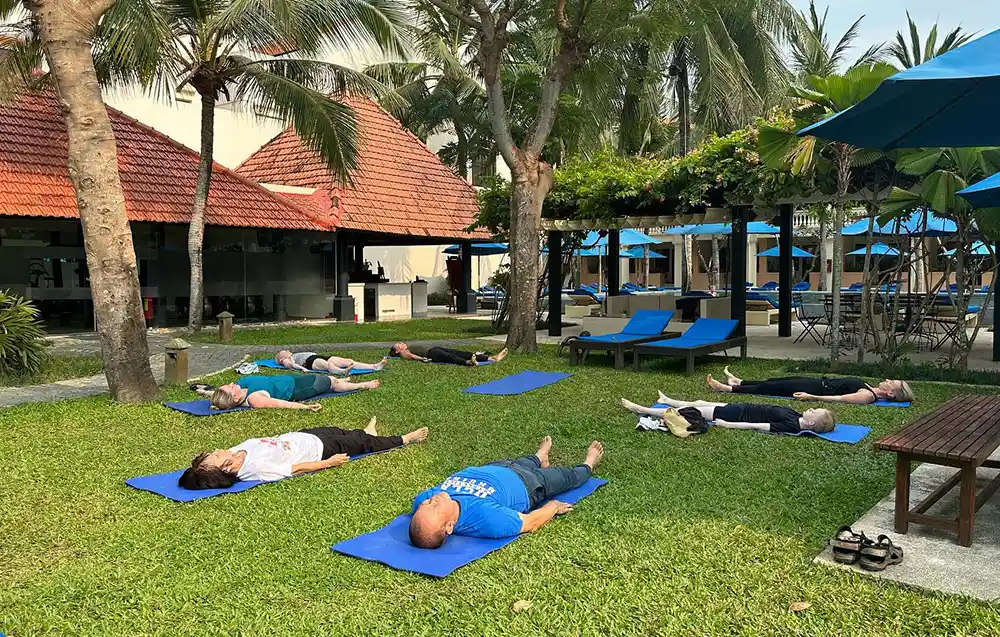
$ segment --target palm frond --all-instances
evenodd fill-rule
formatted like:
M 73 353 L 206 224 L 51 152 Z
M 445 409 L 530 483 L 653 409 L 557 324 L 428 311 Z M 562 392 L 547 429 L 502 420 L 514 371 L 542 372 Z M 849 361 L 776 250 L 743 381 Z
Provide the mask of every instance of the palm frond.
M 158 97 L 172 97 L 172 82 L 181 71 L 181 61 L 177 54 L 174 32 L 168 17 L 153 0 L 117 0 L 105 14 L 97 29 L 94 41 L 94 64 L 101 84 L 122 86 L 139 85 Z
M 255 66 L 250 66 L 240 75 L 236 84 L 235 97 L 255 114 L 262 117 L 276 117 L 294 126 L 297 134 L 306 145 L 317 152 L 333 173 L 335 180 L 350 185 L 350 172 L 357 169 L 358 137 L 356 114 L 348 105 L 331 97 L 327 94 L 304 85 L 289 77 Z M 308 72 L 291 72 L 290 75 L 306 76 Z M 283 70 L 293 71 L 288 65 Z

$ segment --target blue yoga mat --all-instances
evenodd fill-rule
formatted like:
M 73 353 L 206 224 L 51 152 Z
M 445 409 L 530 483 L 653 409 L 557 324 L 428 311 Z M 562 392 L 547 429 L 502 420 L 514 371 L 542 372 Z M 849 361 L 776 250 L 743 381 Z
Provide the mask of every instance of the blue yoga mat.
M 775 435 L 810 436 L 837 443 L 856 444 L 862 440 L 871 432 L 871 428 L 866 426 L 847 424 L 836 424 L 833 432 L 819 433 L 811 431 L 801 431 L 795 434 L 781 433 L 772 434 Z M 655 408 L 668 408 L 669 405 L 656 403 L 652 406 Z
M 301 370 L 292 370 L 280 365 L 273 360 L 269 359 L 270 360 L 258 360 L 253 362 L 259 367 L 283 370 L 291 372 L 299 371 Z M 350 375 L 353 376 L 373 373 L 377 370 L 363 369 L 352 369 Z M 315 370 L 311 370 L 306 373 L 312 373 L 330 375 L 326 372 Z
M 226 410 L 211 409 L 211 401 L 208 399 L 189 401 L 179 402 L 164 402 L 163 405 L 169 408 L 194 416 L 211 416 L 228 413 L 247 410 L 251 408 L 246 406 L 241 406 Z M 352 390 L 347 392 L 329 392 L 310 398 L 307 402 L 311 402 L 316 400 L 348 395 L 356 393 L 361 390 Z
M 409 541 L 408 528 L 411 515 L 400 515 L 383 528 L 339 543 L 332 547 L 333 551 L 346 555 L 383 564 L 392 568 L 441 578 L 445 577 L 457 569 L 507 545 L 516 540 L 519 536 L 500 539 L 484 539 L 453 535 L 446 540 L 443 546 L 437 549 L 423 549 L 413 546 Z M 559 495 L 556 499 L 570 504 L 574 504 L 591 494 L 608 481 L 591 477 L 584 485 Z
M 556 372 L 543 372 L 531 370 L 526 370 L 510 376 L 463 389 L 462 392 L 467 393 L 487 395 L 514 395 L 523 393 L 555 383 L 572 375 L 568 373 Z
M 901 402 L 882 400 L 876 400 L 875 402 L 864 405 L 852 405 L 855 406 L 867 406 L 890 407 L 907 408 L 911 406 L 911 402 Z M 789 400 L 797 400 L 786 396 L 775 396 L 756 394 L 752 394 L 758 396 L 770 398 Z
M 156 494 L 176 502 L 189 502 L 225 494 L 242 492 L 268 482 L 260 481 L 238 481 L 229 488 L 223 489 L 188 490 L 180 487 L 177 482 L 185 469 L 181 469 L 173 472 L 143 476 L 127 479 L 126 484 L 131 487 Z M 396 448 L 373 453 L 351 456 L 352 461 L 369 456 L 394 451 L 403 447 Z

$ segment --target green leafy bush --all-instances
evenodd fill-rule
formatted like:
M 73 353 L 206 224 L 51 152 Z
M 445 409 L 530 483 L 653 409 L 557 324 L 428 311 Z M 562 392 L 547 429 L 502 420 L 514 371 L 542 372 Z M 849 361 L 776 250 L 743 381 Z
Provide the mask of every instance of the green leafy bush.
M 7 291 L 0 291 L 0 376 L 12 378 L 33 376 L 41 372 L 47 359 L 45 334 L 37 317 L 38 311 L 31 302 L 11 294 Z
M 450 301 L 449 294 L 445 292 L 436 291 L 434 292 L 429 292 L 427 296 L 427 304 L 430 306 L 441 306 L 448 305 Z

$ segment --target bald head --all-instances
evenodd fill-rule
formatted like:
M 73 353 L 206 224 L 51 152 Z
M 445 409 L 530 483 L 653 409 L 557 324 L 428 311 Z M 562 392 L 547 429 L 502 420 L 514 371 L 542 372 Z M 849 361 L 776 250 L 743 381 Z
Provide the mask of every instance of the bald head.
M 409 537 L 412 544 L 420 548 L 431 549 L 437 549 L 442 545 L 452 531 L 458 519 L 460 509 L 457 503 L 444 492 L 439 492 L 420 504 L 413 513 L 409 527 Z

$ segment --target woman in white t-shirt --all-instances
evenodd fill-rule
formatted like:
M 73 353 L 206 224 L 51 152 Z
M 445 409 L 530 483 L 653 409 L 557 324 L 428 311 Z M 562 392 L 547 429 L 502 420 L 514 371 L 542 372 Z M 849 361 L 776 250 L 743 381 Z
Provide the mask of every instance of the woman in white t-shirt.
M 241 480 L 274 481 L 300 474 L 343 465 L 348 462 L 350 456 L 383 451 L 404 445 L 422 442 L 428 438 L 428 428 L 424 427 L 402 436 L 378 436 L 376 429 L 376 420 L 373 416 L 366 429 L 346 431 L 335 427 L 323 427 L 288 433 L 276 437 L 251 439 L 229 449 L 219 449 L 197 455 L 178 480 L 179 487 L 192 490 L 226 488 Z

